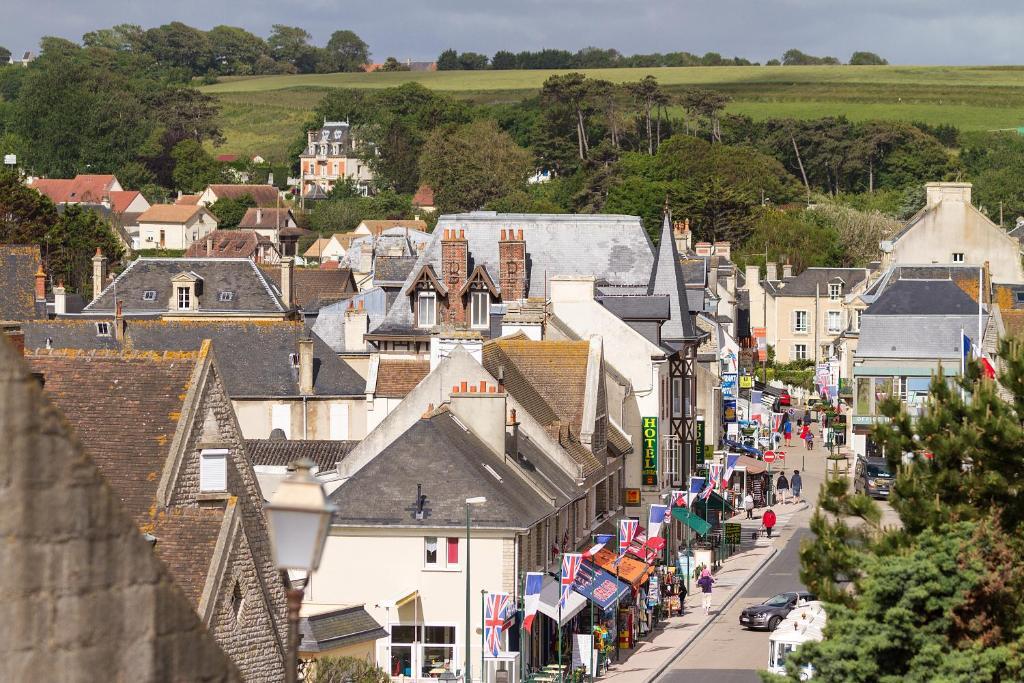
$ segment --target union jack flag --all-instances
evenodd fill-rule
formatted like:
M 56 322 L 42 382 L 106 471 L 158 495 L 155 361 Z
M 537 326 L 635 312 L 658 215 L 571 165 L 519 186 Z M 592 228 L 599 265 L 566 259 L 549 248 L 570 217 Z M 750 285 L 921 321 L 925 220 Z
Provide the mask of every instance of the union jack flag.
M 576 576 L 582 562 L 582 555 L 577 553 L 568 553 L 563 555 L 561 569 L 561 589 L 559 607 L 563 608 L 570 592 L 572 591 Z
M 639 520 L 626 518 L 619 521 L 619 533 L 618 542 L 620 555 L 625 553 L 636 536 L 639 528 Z
M 670 496 L 670 503 L 665 512 L 665 522 L 669 521 L 671 517 L 671 512 L 674 507 L 686 507 L 686 502 L 687 492 L 683 490 L 672 490 Z
M 720 464 L 713 464 L 709 466 L 709 478 L 712 491 L 720 488 L 724 488 L 722 476 L 724 466 Z
M 486 648 L 486 654 L 490 657 L 495 658 L 499 656 L 501 648 L 501 637 L 508 613 L 511 609 L 511 600 L 508 593 L 488 593 L 485 598 L 484 633 Z

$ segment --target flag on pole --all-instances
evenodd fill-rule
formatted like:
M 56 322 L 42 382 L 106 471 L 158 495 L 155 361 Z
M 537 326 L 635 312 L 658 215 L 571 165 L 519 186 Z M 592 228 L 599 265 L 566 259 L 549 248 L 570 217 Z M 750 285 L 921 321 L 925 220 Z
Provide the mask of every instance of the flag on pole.
M 526 582 L 524 594 L 524 617 L 523 626 L 527 632 L 531 632 L 532 625 L 539 606 L 544 574 L 540 572 L 528 572 L 526 575 Z
M 711 464 L 709 467 L 709 480 L 710 488 L 713 490 L 719 489 L 722 485 L 722 475 L 724 468 L 722 464 Z
M 661 527 L 665 520 L 668 510 L 668 506 L 660 504 L 652 504 L 650 507 L 648 525 L 647 531 L 648 543 L 654 538 L 660 536 Z
M 561 589 L 559 606 L 563 608 L 570 592 L 572 591 L 576 575 L 582 562 L 582 555 L 577 553 L 568 553 L 563 555 L 561 569 L 561 578 L 560 583 Z
M 686 507 L 686 491 L 680 490 L 672 490 L 669 499 L 669 504 L 665 510 L 665 522 L 670 521 L 672 509 L 676 507 Z
M 501 635 L 505 626 L 506 616 L 511 607 L 511 600 L 508 593 L 488 593 L 485 597 L 484 634 L 487 655 L 493 658 L 499 657 L 501 649 Z
M 965 361 L 970 359 L 973 355 L 973 348 L 971 340 L 967 334 L 962 332 L 962 348 L 963 356 Z
M 704 488 L 705 479 L 701 477 L 690 477 L 690 485 L 689 492 L 692 494 L 697 494 L 701 493 Z
M 611 534 L 601 534 L 595 536 L 595 544 L 588 549 L 583 554 L 583 558 L 589 560 L 593 558 L 600 550 L 604 549 L 608 542 L 610 542 L 615 536 Z
M 722 476 L 722 489 L 724 490 L 728 487 L 728 483 L 735 469 L 739 455 L 727 455 L 724 472 Z
M 625 553 L 636 536 L 639 528 L 639 521 L 635 519 L 626 518 L 619 520 L 619 531 L 618 540 L 620 556 Z
M 986 355 L 981 355 L 979 360 L 984 376 L 988 379 L 995 379 L 995 368 L 993 364 Z

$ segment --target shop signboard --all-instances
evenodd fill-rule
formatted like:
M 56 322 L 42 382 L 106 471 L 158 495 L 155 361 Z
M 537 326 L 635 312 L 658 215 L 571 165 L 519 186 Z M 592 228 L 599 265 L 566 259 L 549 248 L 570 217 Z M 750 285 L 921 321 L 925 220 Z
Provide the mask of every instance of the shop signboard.
M 653 574 L 649 580 L 647 603 L 649 607 L 656 607 L 660 602 L 659 578 L 657 574 Z
M 637 488 L 626 488 L 624 491 L 624 495 L 625 505 L 630 506 L 636 506 L 641 504 L 641 491 Z
M 613 575 L 589 562 L 584 562 L 578 570 L 573 589 L 596 604 L 602 609 L 606 610 L 613 606 L 617 600 L 621 600 L 630 593 L 630 587 L 627 583 L 617 580 Z
M 741 375 L 739 378 L 739 387 L 742 389 L 751 389 L 753 386 L 753 377 L 750 375 Z
M 643 439 L 642 482 L 643 486 L 658 486 L 658 417 L 642 417 Z
M 726 373 L 722 375 L 721 385 L 723 398 L 736 398 L 737 378 L 736 373 Z
M 767 345 L 766 341 L 767 337 L 767 329 L 764 327 L 757 327 L 752 329 L 753 336 L 755 337 L 757 342 L 758 356 L 757 358 L 758 362 L 767 362 Z
M 703 464 L 705 460 L 705 456 L 706 446 L 705 447 L 706 429 L 705 420 L 700 419 L 696 421 L 696 432 L 695 436 L 696 446 L 696 460 L 697 464 Z
M 723 400 L 723 418 L 726 423 L 736 422 L 737 418 L 737 407 L 735 399 L 730 399 L 726 400 Z

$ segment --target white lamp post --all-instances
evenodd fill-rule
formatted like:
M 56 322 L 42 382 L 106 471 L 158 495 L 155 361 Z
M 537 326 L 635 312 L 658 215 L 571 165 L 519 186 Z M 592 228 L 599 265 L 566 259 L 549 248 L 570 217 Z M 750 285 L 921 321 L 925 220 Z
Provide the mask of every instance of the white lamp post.
M 466 577 L 465 600 L 465 638 L 464 683 L 472 683 L 471 675 L 470 636 L 471 624 L 470 620 L 471 598 L 470 585 L 471 587 L 470 570 L 470 506 L 479 505 L 486 503 L 486 497 L 478 496 L 465 499 L 466 523 Z M 481 676 L 483 681 L 483 670 Z
M 321 485 L 310 472 L 316 463 L 304 458 L 291 464 L 294 471 L 287 476 L 275 492 L 270 502 L 265 506 L 274 562 L 278 569 L 285 571 L 291 569 L 307 571 L 307 581 L 310 573 L 318 568 L 335 506 L 329 503 Z M 288 626 L 288 651 L 286 665 L 286 683 L 295 683 L 297 679 L 298 623 L 304 591 L 298 587 L 287 590 Z

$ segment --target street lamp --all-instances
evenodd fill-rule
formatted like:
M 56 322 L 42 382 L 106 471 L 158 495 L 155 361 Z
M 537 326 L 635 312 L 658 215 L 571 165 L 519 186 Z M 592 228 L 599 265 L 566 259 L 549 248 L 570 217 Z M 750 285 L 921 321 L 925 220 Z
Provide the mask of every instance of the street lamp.
M 329 503 L 321 485 L 310 472 L 317 465 L 311 460 L 304 458 L 290 464 L 293 470 L 282 482 L 265 508 L 274 563 L 279 570 L 304 570 L 308 576 L 318 568 L 335 506 Z M 304 593 L 301 588 L 290 588 L 287 592 L 288 633 L 286 669 L 286 683 L 297 682 L 298 630 L 299 615 Z
M 466 573 L 465 596 L 465 669 L 464 683 L 471 683 L 471 667 L 470 644 L 471 616 L 470 618 L 471 602 L 470 591 L 471 581 L 470 572 L 471 568 L 470 561 L 470 508 L 474 505 L 480 505 L 486 503 L 486 497 L 478 496 L 465 499 L 466 523 Z

